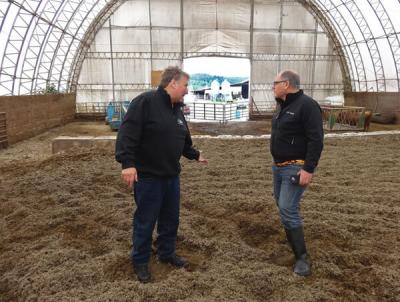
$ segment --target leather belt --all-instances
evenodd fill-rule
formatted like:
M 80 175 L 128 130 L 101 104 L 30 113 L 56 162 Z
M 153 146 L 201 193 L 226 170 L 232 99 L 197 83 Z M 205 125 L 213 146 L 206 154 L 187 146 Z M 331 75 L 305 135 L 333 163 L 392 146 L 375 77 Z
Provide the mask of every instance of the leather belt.
M 282 162 L 278 163 L 275 163 L 276 166 L 281 167 L 287 166 L 290 165 L 304 165 L 305 161 L 303 160 L 289 160 L 287 161 Z

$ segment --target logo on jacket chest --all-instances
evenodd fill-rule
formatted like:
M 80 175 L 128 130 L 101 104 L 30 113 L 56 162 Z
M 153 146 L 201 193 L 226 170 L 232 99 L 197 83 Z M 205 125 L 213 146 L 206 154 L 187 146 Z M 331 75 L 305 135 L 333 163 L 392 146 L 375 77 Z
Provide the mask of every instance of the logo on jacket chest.
M 179 118 L 177 118 L 177 125 L 179 126 L 183 126 L 184 124 L 183 120 L 182 120 Z
M 285 112 L 278 113 L 273 116 L 273 119 L 277 119 L 276 120 L 284 117 L 285 116 L 289 116 L 294 117 L 296 114 L 293 112 L 289 111 L 285 111 Z

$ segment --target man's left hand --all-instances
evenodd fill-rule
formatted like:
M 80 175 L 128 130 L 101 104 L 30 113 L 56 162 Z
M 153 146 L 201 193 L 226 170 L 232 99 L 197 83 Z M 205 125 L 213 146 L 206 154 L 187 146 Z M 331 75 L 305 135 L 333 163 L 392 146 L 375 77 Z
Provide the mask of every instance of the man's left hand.
M 198 162 L 206 164 L 208 164 L 208 160 L 203 157 L 201 153 L 200 154 L 198 160 Z
M 311 182 L 312 181 L 313 173 L 310 173 L 302 169 L 298 172 L 298 175 L 300 175 L 299 184 L 300 186 L 304 186 L 304 187 L 308 186 Z

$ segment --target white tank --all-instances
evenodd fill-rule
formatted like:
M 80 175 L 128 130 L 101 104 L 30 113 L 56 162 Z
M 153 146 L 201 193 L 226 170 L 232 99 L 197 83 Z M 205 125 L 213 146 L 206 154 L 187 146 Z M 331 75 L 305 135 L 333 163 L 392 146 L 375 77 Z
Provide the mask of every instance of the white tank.
M 211 84 L 211 91 L 216 92 L 218 92 L 220 88 L 220 82 L 219 84 L 218 80 L 213 80 Z

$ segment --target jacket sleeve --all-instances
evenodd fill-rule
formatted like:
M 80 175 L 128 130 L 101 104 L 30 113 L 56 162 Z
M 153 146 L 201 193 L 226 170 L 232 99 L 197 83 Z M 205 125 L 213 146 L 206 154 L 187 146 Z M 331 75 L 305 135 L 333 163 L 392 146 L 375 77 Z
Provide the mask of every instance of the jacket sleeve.
M 116 146 L 115 155 L 116 161 L 122 164 L 122 169 L 124 169 L 136 166 L 136 156 L 137 150 L 141 142 L 144 122 L 146 117 L 145 116 L 146 112 L 145 107 L 145 98 L 142 94 L 132 101 L 130 105 L 122 123 L 119 129 L 116 142 Z
M 200 152 L 194 148 L 193 147 L 191 136 L 188 125 L 185 118 L 183 114 L 182 113 L 182 117 L 184 121 L 185 125 L 187 129 L 187 133 L 185 138 L 185 142 L 183 151 L 182 155 L 190 160 L 194 160 L 192 159 L 198 160 L 200 155 Z
M 307 148 L 304 166 L 303 167 L 304 170 L 310 173 L 313 173 L 318 164 L 323 148 L 323 143 L 324 135 L 323 128 L 322 115 L 321 110 L 317 102 L 310 100 L 303 109 L 302 115 L 305 133 Z

